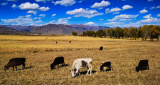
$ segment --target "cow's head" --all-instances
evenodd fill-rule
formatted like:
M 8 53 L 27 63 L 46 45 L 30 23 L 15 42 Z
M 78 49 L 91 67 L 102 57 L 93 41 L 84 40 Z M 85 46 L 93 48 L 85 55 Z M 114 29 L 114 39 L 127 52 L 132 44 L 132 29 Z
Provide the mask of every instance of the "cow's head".
M 137 65 L 136 69 L 137 73 L 139 71 L 139 67 Z
M 100 68 L 100 72 L 103 71 L 103 67 L 101 65 Z
M 9 67 L 5 65 L 4 67 L 4 71 L 6 71 Z
M 55 69 L 55 65 L 51 64 L 50 66 L 52 71 L 53 68 L 54 69 Z
M 75 77 L 75 70 L 74 69 L 70 70 L 70 71 L 72 75 L 72 77 Z

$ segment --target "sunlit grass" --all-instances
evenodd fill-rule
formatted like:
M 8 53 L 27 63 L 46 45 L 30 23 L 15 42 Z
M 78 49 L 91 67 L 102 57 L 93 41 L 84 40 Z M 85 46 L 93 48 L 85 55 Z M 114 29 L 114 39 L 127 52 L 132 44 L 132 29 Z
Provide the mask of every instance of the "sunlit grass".
M 86 85 L 91 84 L 97 85 L 102 84 L 110 84 L 116 85 L 120 84 L 129 85 L 137 85 L 141 84 L 154 85 L 158 85 L 160 82 L 160 42 L 154 41 L 153 42 L 149 41 L 142 41 L 141 39 L 135 40 L 120 39 L 100 38 L 66 36 L 27 36 L 5 35 L 0 35 L 0 84 L 15 84 L 26 85 L 31 84 L 29 85 L 42 84 L 69 84 L 71 85 L 82 84 Z M 70 72 L 73 61 L 78 58 L 86 58 L 89 57 L 93 59 L 93 70 L 95 73 L 91 75 L 82 75 L 72 78 Z M 20 70 L 23 66 L 18 66 L 19 71 L 12 71 L 12 67 L 4 73 L 3 67 L 10 59 L 17 57 L 26 57 L 26 68 L 28 69 Z M 55 60 L 53 59 L 59 56 L 63 56 L 65 58 L 65 62 L 68 66 L 63 67 L 52 70 L 50 68 L 50 64 Z M 138 64 L 140 59 L 148 59 L 149 63 L 150 69 L 148 70 L 137 72 L 136 73 L 135 68 Z M 113 71 L 107 72 L 99 72 L 100 64 L 107 60 L 111 60 L 113 69 Z M 104 51 L 99 51 L 100 46 L 104 47 Z M 79 71 L 83 72 L 88 69 L 82 69 Z M 73 41 L 70 44 L 69 41 Z M 57 40 L 58 44 L 55 43 Z

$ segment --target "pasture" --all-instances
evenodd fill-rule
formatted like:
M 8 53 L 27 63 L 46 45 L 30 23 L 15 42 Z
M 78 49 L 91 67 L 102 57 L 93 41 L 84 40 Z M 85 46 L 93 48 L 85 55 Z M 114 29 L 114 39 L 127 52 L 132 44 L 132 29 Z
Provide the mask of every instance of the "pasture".
M 100 38 L 87 37 L 63 36 L 29 36 L 7 35 L 0 35 L 0 84 L 4 84 L 9 85 L 9 84 L 28 85 L 54 85 L 58 84 L 73 85 L 81 84 L 86 85 L 99 85 L 101 84 L 116 85 L 120 84 L 125 85 L 142 85 L 140 84 L 149 85 L 158 85 L 160 82 L 160 42 L 156 41 L 142 41 L 141 39 L 135 40 L 120 39 Z M 87 69 L 80 69 L 81 75 L 77 76 L 73 78 L 70 72 L 72 65 L 73 61 L 79 58 L 92 58 L 93 62 L 92 63 L 93 68 L 92 69 L 92 75 L 85 75 Z M 17 58 L 20 57 L 26 57 L 26 68 L 22 71 L 22 66 L 18 66 L 18 71 L 12 71 L 12 68 L 9 68 L 5 73 L 4 69 L 4 65 L 6 65 L 11 58 Z M 64 60 L 67 65 L 51 70 L 50 65 L 54 60 L 57 56 L 63 56 Z M 147 70 L 136 72 L 136 69 L 135 69 L 141 59 L 149 59 L 149 70 Z M 112 62 L 113 71 L 100 72 L 100 64 L 108 60 Z M 103 46 L 103 50 L 99 51 L 99 46 Z M 73 41 L 70 44 L 69 41 Z M 56 41 L 58 42 L 56 45 Z

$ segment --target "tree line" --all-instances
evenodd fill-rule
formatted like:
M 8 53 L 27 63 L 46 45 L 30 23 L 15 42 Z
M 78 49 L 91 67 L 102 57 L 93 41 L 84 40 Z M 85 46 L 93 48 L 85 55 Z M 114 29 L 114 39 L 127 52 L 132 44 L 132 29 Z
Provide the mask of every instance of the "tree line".
M 143 40 L 147 40 L 147 38 L 148 38 L 153 41 L 153 40 L 155 37 L 158 41 L 159 39 L 160 31 L 160 27 L 156 25 L 143 25 L 142 27 L 138 28 L 135 27 L 123 28 L 118 27 L 114 28 L 105 29 L 103 30 L 101 29 L 97 31 L 92 31 L 94 30 L 88 31 L 83 31 L 83 33 L 78 35 L 80 36 L 84 36 L 97 37 L 102 37 L 100 38 L 105 37 L 116 38 L 118 39 L 123 38 L 127 38 L 132 40 L 132 39 L 136 40 L 138 38 L 142 38 Z M 78 36 L 77 32 L 75 30 L 74 32 L 73 30 L 72 35 L 77 36 Z

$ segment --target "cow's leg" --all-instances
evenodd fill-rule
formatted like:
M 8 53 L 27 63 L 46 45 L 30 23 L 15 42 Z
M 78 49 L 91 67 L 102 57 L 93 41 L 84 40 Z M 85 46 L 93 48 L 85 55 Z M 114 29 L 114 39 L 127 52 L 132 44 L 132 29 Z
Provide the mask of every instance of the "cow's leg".
M 110 67 L 111 71 L 113 70 L 112 66 Z
M 14 65 L 13 67 L 13 72 L 14 70 Z
M 17 72 L 17 66 L 15 66 L 16 70 Z
M 90 76 L 92 73 L 92 64 L 90 67 Z
M 23 69 L 25 69 L 25 64 L 23 64 Z
M 87 74 L 88 74 L 90 70 L 90 76 L 92 73 L 92 65 L 89 64 L 88 67 L 89 68 L 87 72 Z
M 110 65 L 109 68 L 110 72 L 112 70 Z
M 79 74 L 80 76 L 79 69 L 76 69 L 76 74 Z
M 87 74 L 89 73 L 90 69 L 88 69 Z

